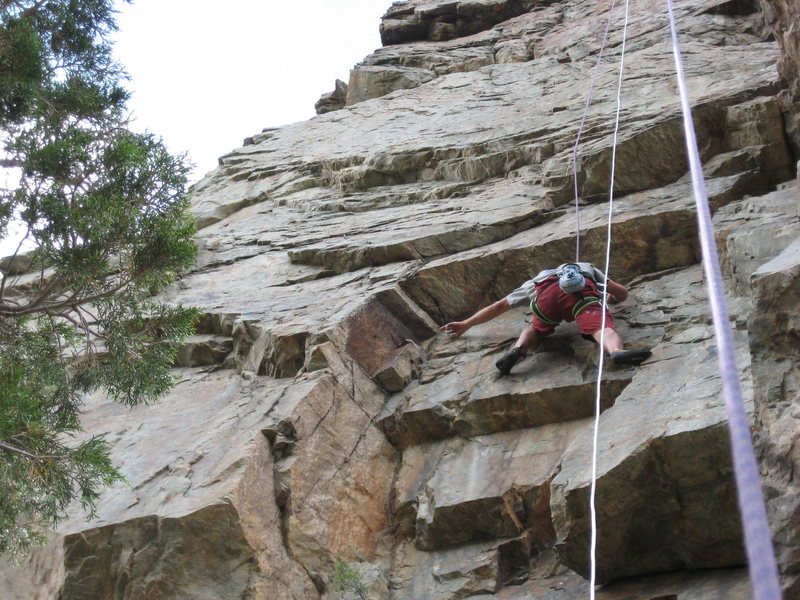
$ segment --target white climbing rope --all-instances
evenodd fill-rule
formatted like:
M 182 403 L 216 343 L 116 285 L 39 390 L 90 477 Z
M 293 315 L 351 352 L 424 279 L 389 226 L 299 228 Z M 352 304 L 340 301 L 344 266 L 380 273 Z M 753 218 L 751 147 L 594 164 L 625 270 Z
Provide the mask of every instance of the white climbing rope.
M 684 129 L 697 212 L 702 254 L 716 336 L 721 379 L 728 417 L 735 474 L 751 580 L 755 600 L 780 600 L 782 596 L 763 495 L 739 379 L 713 230 L 694 128 L 672 5 L 672 0 L 666 0 L 684 123 Z M 591 533 L 590 548 L 590 599 L 595 600 L 597 531 L 596 496 L 597 466 L 602 377 L 605 354 L 604 350 L 605 326 L 601 330 L 595 405 L 590 494 Z M 629 5 L 626 0 L 618 84 L 616 113 L 612 152 L 604 278 L 604 292 L 607 285 L 610 256 L 616 159 Z M 576 216 L 576 263 L 580 256 L 580 215 L 577 170 L 578 149 L 588 110 L 592 100 L 596 77 L 599 71 L 616 0 L 613 1 L 572 155 Z M 605 292 L 602 304 L 602 325 L 607 312 Z
M 725 298 L 714 233 L 693 123 L 672 4 L 672 0 L 666 0 L 684 123 L 684 129 L 696 207 L 703 262 L 716 338 L 720 373 L 728 418 L 735 477 L 751 580 L 755 600 L 781 600 L 781 591 L 757 463 L 751 437 L 749 423 L 743 399 Z
M 605 333 L 605 322 L 607 311 L 607 293 L 606 293 L 611 252 L 611 240 L 617 143 L 618 139 L 621 108 L 621 94 L 624 75 L 624 63 L 628 23 L 629 1 L 626 0 L 616 100 L 615 124 L 612 145 L 611 168 L 609 193 L 605 265 L 603 281 L 601 324 L 601 331 L 599 343 L 599 358 L 595 405 L 595 418 L 593 436 L 590 496 L 589 500 L 591 520 L 590 557 L 590 599 L 595 600 L 596 574 L 597 521 L 596 506 L 596 490 L 599 426 L 601 409 L 601 387 L 605 353 L 604 349 Z
M 592 102 L 597 75 L 600 69 L 611 23 L 615 9 L 616 4 L 616 0 L 612 0 L 609 13 L 597 58 L 593 71 L 590 86 L 572 153 L 572 164 L 576 222 L 576 255 L 575 262 L 580 262 L 580 218 L 579 195 L 577 164 L 578 151 L 589 108 Z

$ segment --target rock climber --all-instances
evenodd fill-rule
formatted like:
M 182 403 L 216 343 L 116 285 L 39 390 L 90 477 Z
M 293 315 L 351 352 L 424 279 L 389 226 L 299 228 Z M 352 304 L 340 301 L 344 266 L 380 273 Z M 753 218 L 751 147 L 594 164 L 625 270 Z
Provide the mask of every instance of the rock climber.
M 474 326 L 489 321 L 515 307 L 529 303 L 533 312 L 531 325 L 522 332 L 513 348 L 495 363 L 502 375 L 508 375 L 513 367 L 546 336 L 550 335 L 561 321 L 577 321 L 582 337 L 599 343 L 602 335 L 604 348 L 614 364 L 637 366 L 652 355 L 649 350 L 623 350 L 623 340 L 616 330 L 610 312 L 606 312 L 605 323 L 601 325 L 602 315 L 602 289 L 603 273 L 590 263 L 565 263 L 553 269 L 544 270 L 502 299 L 480 310 L 467 319 L 448 323 L 441 328 L 453 338 L 457 338 Z M 628 298 L 628 290 L 622 285 L 608 278 L 605 291 L 608 304 L 619 302 Z

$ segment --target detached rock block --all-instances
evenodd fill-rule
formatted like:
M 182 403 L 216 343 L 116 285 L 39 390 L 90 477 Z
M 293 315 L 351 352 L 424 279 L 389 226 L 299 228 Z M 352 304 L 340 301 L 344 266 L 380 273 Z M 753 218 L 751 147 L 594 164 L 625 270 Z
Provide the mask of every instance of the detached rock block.
M 427 69 L 384 66 L 359 66 L 351 72 L 346 100 L 348 106 L 371 99 L 381 97 L 395 90 L 414 88 L 436 78 L 436 74 L 432 71 Z
M 517 572 L 516 566 L 524 565 L 526 571 L 530 562 L 530 545 L 525 536 L 518 538 L 478 542 L 442 550 L 422 551 L 410 544 L 400 544 L 397 552 L 403 566 L 398 569 L 393 596 L 399 600 L 418 600 L 422 599 L 441 600 L 471 597 L 486 594 L 493 594 L 514 580 L 513 573 Z
M 314 587 L 306 572 L 287 555 L 281 532 L 281 514 L 275 502 L 273 463 L 268 441 L 258 432 L 265 425 L 263 416 L 272 403 L 266 398 L 284 389 L 263 379 L 247 382 L 229 369 L 207 373 L 183 369 L 184 378 L 161 403 L 132 408 L 113 405 L 97 394 L 87 399 L 83 417 L 87 435 L 106 432 L 111 445 L 112 460 L 125 474 L 128 483 L 105 488 L 98 500 L 98 519 L 88 523 L 78 510 L 60 525 L 60 533 L 50 546 L 33 552 L 50 558 L 48 569 L 33 581 L 34 587 L 19 595 L 2 597 L 73 600 L 140 598 L 264 598 L 270 593 L 292 600 L 310 598 Z M 5 574 L 0 569 L 0 588 L 8 589 L 2 581 Z M 129 443 L 133 431 L 139 443 Z
M 568 423 L 552 425 L 473 438 L 416 446 L 405 451 L 398 481 L 397 512 L 408 520 L 413 519 L 417 545 L 420 549 L 431 550 L 466 542 L 516 536 L 529 530 L 535 543 L 546 545 L 554 541 L 549 509 L 550 479 L 561 455 L 586 424 L 585 420 Z
M 342 109 L 345 105 L 348 91 L 348 85 L 342 81 L 337 79 L 335 82 L 335 87 L 334 91 L 322 95 L 315 105 L 316 114 L 322 114 Z
M 376 374 L 375 378 L 385 390 L 391 393 L 399 392 L 409 384 L 418 371 L 418 367 L 424 356 L 424 351 L 416 344 L 411 342 L 398 349 L 394 355 L 380 369 Z
M 188 338 L 176 357 L 175 366 L 180 367 L 193 367 L 213 365 L 222 363 L 233 349 L 233 340 L 229 337 L 206 334 L 192 336 Z
M 23 253 L 0 258 L 0 273 L 11 276 L 29 272 L 33 266 L 33 253 Z

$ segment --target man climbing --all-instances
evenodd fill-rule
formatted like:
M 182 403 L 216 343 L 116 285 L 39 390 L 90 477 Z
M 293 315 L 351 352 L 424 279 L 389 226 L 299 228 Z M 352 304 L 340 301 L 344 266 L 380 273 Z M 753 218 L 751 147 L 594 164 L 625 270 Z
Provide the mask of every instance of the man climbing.
M 522 332 L 513 349 L 495 363 L 502 375 L 508 375 L 513 367 L 544 337 L 550 335 L 561 321 L 577 321 L 582 337 L 599 343 L 602 335 L 604 348 L 615 365 L 639 365 L 651 355 L 650 350 L 624 350 L 622 338 L 614 327 L 612 316 L 606 311 L 605 323 L 601 325 L 602 317 L 601 292 L 604 274 L 590 263 L 565 263 L 554 269 L 544 270 L 502 299 L 480 310 L 466 320 L 450 322 L 441 328 L 453 338 L 457 338 L 474 326 L 491 320 L 514 307 L 530 303 L 533 312 L 531 325 Z M 606 289 L 607 302 L 613 303 L 625 300 L 628 295 L 627 288 L 608 278 Z

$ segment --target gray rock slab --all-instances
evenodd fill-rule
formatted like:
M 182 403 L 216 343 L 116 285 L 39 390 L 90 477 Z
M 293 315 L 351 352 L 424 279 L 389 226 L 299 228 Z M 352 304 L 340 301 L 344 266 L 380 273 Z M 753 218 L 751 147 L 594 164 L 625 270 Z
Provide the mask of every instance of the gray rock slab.
M 307 341 L 310 335 L 324 332 L 364 310 L 375 294 L 391 294 L 392 282 L 384 280 L 395 271 L 369 271 L 275 287 L 265 294 L 265 288 L 253 283 L 269 276 L 272 259 L 281 259 L 273 253 L 258 256 L 239 261 L 226 270 L 204 270 L 189 275 L 168 294 L 168 301 L 201 307 L 211 314 L 238 314 L 232 329 L 235 357 L 238 370 L 280 378 L 295 376 L 304 365 Z M 395 293 L 397 309 L 403 316 L 415 312 Z
M 419 548 L 428 550 L 476 540 L 515 536 L 529 529 L 539 543 L 545 544 L 552 539 L 549 510 L 549 480 L 564 450 L 586 425 L 585 420 L 562 423 L 465 439 L 457 439 L 409 448 L 403 453 L 403 462 L 398 479 L 398 513 L 415 518 L 415 542 Z
M 669 331 L 665 343 L 655 348 L 653 358 L 638 370 L 633 380 L 600 419 L 597 475 L 598 544 L 598 581 L 604 581 L 663 570 L 741 565 L 744 560 L 729 445 L 726 416 L 711 328 L 707 325 L 689 326 L 688 320 L 681 331 Z M 568 567 L 587 575 L 586 550 L 589 538 L 588 502 L 591 468 L 591 435 L 583 433 L 565 453 L 553 483 L 552 505 L 559 555 Z M 740 368 L 748 411 L 752 412 L 752 383 L 749 372 L 750 362 L 742 332 L 737 333 Z M 644 284 L 663 297 L 666 289 L 679 289 L 678 282 L 690 272 L 683 272 Z M 679 300 L 684 306 L 701 303 L 685 296 Z
M 320 266 L 338 273 L 386 263 L 429 258 L 450 254 L 481 246 L 509 237 L 515 233 L 552 218 L 553 202 L 546 195 L 546 190 L 536 188 L 531 181 L 519 178 L 510 180 L 503 179 L 477 186 L 466 196 L 447 198 L 416 204 L 412 210 L 407 206 L 373 210 L 348 216 L 346 229 L 341 236 L 331 235 L 322 242 L 308 245 L 288 252 L 292 263 Z
M 104 433 L 111 446 L 112 458 L 128 481 L 106 489 L 98 505 L 98 519 L 93 525 L 98 526 L 149 516 L 175 517 L 194 512 L 205 506 L 216 503 L 231 493 L 246 471 L 266 412 L 285 386 L 264 378 L 247 381 L 229 369 L 209 373 L 194 369 L 180 369 L 180 381 L 167 396 L 157 403 L 132 409 L 111 403 L 100 395 L 87 402 L 83 418 L 84 429 L 91 433 Z M 60 528 L 63 533 L 76 533 L 87 526 L 79 514 Z
M 727 205 L 714 215 L 714 225 L 719 245 L 723 247 L 721 263 L 733 285 L 733 289 L 737 295 L 751 296 L 751 277 L 765 262 L 775 257 L 796 240 L 800 232 L 800 201 L 796 184 L 792 182 L 772 193 L 747 199 Z M 769 231 L 770 235 L 764 235 L 765 230 Z
M 800 326 L 796 297 L 800 281 L 800 241 L 796 240 L 781 252 L 754 270 L 751 279 L 754 309 L 748 321 L 749 340 L 753 361 L 753 375 L 758 419 L 761 428 L 757 438 L 759 453 L 763 458 L 770 520 L 773 527 L 776 552 L 780 564 L 784 565 L 786 597 L 796 597 L 800 592 L 800 579 L 791 565 L 800 565 L 800 537 L 794 524 L 800 507 L 800 492 L 794 475 L 800 465 L 800 455 L 797 440 L 800 429 L 800 412 L 797 401 L 800 394 L 800 362 L 797 351 L 797 337 Z
M 596 349 L 565 324 L 505 380 L 492 380 L 493 363 L 524 325 L 519 310 L 453 341 L 434 336 L 436 325 L 499 299 L 536 271 L 572 258 L 579 229 L 583 259 L 603 262 L 622 13 L 615 14 L 578 154 L 581 227 L 573 215 L 572 153 L 609 3 L 418 0 L 392 5 L 384 29 L 417 41 L 384 48 L 354 68 L 344 107 L 311 120 L 252 135 L 192 190 L 200 252 L 195 270 L 170 289 L 167 299 L 205 308 L 206 317 L 191 347 L 234 345 L 221 365 L 175 371 L 182 381 L 164 402 L 130 412 L 92 398 L 86 408 L 87 431 L 107 434 L 131 486 L 110 488 L 100 500 L 100 523 L 86 525 L 77 511 L 51 545 L 3 581 L 15 600 L 34 585 L 40 598 L 145 595 L 308 598 L 323 596 L 337 558 L 359 566 L 376 597 L 566 600 L 586 596 L 585 574 L 587 457 L 591 379 L 597 369 Z M 654 349 L 654 357 L 639 369 L 607 370 L 605 381 L 626 389 L 609 393 L 601 419 L 601 573 L 604 580 L 639 574 L 631 580 L 607 583 L 597 593 L 606 600 L 749 598 L 743 569 L 703 570 L 742 562 L 722 413 L 685 161 L 672 55 L 660 0 L 645 0 L 630 7 L 615 181 L 611 276 L 629 285 L 632 297 L 612 309 L 626 344 Z M 785 0 L 755 1 L 701 0 L 676 6 L 690 91 L 731 298 L 732 319 L 740 345 L 748 329 L 760 454 L 787 598 L 798 595 L 796 455 L 798 382 L 796 352 L 796 187 L 778 187 L 794 176 L 798 125 L 794 9 Z M 35 276 L 15 267 L 10 288 L 35 285 Z M 395 448 L 374 424 L 390 417 L 402 425 L 390 432 Z M 206 362 L 188 350 L 187 364 Z
M 96 528 L 78 535 L 67 536 L 65 541 L 66 567 L 67 574 L 59 596 L 66 599 L 144 597 L 156 594 L 172 598 L 188 597 L 206 600 L 247 594 L 258 566 L 253 550 L 246 542 L 235 510 L 229 505 L 218 505 L 204 508 L 181 518 L 144 517 L 113 526 Z M 202 556 L 207 552 L 213 552 L 213 560 Z M 116 578 L 104 575 L 118 571 Z M 96 547 L 104 547 L 102 554 L 95 551 Z
M 451 436 L 468 437 L 507 430 L 524 428 L 584 418 L 594 413 L 597 368 L 583 356 L 597 347 L 582 340 L 570 326 L 517 366 L 510 377 L 500 377 L 494 363 L 505 351 L 504 345 L 526 325 L 521 318 L 521 311 L 514 311 L 466 334 L 484 346 L 479 351 L 464 351 L 464 340 L 451 341 L 440 335 L 429 351 L 434 354 L 453 347 L 455 355 L 431 361 L 420 375 L 420 380 L 411 384 L 404 392 L 391 398 L 377 423 L 393 444 L 401 448 Z M 604 409 L 613 404 L 614 399 L 630 381 L 633 374 L 632 369 L 608 369 L 604 378 L 600 400 Z
M 104 434 L 111 447 L 111 457 L 128 481 L 103 490 L 97 505 L 98 520 L 87 523 L 78 507 L 59 528 L 60 535 L 50 552 L 63 547 L 63 569 L 54 586 L 61 598 L 125 597 L 160 590 L 175 597 L 210 597 L 260 593 L 267 581 L 283 587 L 288 598 L 306 598 L 313 585 L 286 553 L 278 526 L 280 518 L 274 499 L 271 457 L 267 441 L 259 431 L 265 422 L 265 414 L 284 386 L 262 378 L 247 380 L 228 369 L 210 373 L 195 369 L 180 369 L 181 380 L 161 402 L 132 409 L 108 403 L 101 395 L 88 399 L 82 421 L 88 436 Z M 198 552 L 208 552 L 213 568 L 198 560 Z M 105 547 L 109 551 L 98 553 L 96 547 Z
M 695 600 L 750 600 L 753 595 L 746 568 L 697 571 L 692 573 L 683 572 L 658 575 L 604 585 L 596 591 L 595 597 L 599 600 L 654 600 L 658 599 Z M 532 598 L 539 600 L 578 600 L 586 598 L 588 594 L 587 582 L 572 572 L 568 571 L 545 579 L 529 581 L 519 586 L 508 586 L 493 595 L 475 595 L 474 600 L 526 600 Z
M 535 229 L 522 232 L 506 240 L 478 249 L 431 261 L 403 282 L 404 288 L 415 301 L 442 323 L 450 319 L 463 318 L 498 298 L 503 297 L 540 270 L 557 266 L 575 254 L 575 213 L 562 216 Z M 616 202 L 614 244 L 626 251 L 613 253 L 608 276 L 623 283 L 638 274 L 694 264 L 697 256 L 696 240 L 693 235 L 694 219 L 688 199 L 681 198 L 675 189 L 626 197 Z M 582 237 L 582 257 L 600 264 L 605 251 L 608 208 L 595 205 L 581 211 Z
M 521 567 L 526 571 L 530 560 L 529 544 L 526 539 L 512 538 L 471 544 L 435 551 L 423 551 L 408 543 L 399 544 L 394 555 L 395 567 L 391 583 L 393 593 L 398 600 L 414 600 L 420 598 L 443 600 L 493 593 L 514 579 L 515 571 Z
M 254 136 L 252 143 L 222 158 L 220 167 L 195 187 L 192 201 L 201 227 L 221 219 L 246 206 L 274 198 L 286 204 L 293 193 L 307 196 L 312 189 L 365 189 L 377 185 L 404 183 L 403 177 L 416 181 L 426 173 L 438 173 L 437 180 L 468 173 L 478 156 L 482 165 L 489 165 L 497 152 L 507 156 L 514 146 L 546 147 L 555 143 L 557 152 L 571 147 L 582 110 L 584 90 L 577 82 L 585 82 L 591 65 L 560 64 L 555 58 L 546 57 L 527 62 L 492 65 L 477 71 L 445 75 L 419 87 L 361 103 L 296 124 Z M 723 54 L 689 44 L 686 53 L 694 58 L 687 62 L 693 96 L 700 106 L 723 106 L 752 98 L 755 90 L 767 90 L 777 82 L 773 51 L 766 43 L 727 47 Z M 672 80 L 669 47 L 656 44 L 628 57 L 633 69 L 645 68 L 651 74 L 647 86 L 633 88 L 627 111 L 635 121 L 625 124 L 622 147 L 629 134 L 678 117 L 678 101 L 671 92 Z M 611 123 L 605 117 L 614 93 L 601 83 L 616 79 L 612 64 L 605 68 L 588 121 L 584 149 L 591 154 L 610 146 Z M 637 153 L 623 149 L 626 160 L 620 162 L 622 190 L 629 174 L 639 179 L 676 168 L 666 156 L 658 165 L 642 163 L 651 154 Z M 407 173 L 388 170 L 382 156 L 416 154 L 434 152 L 423 167 Z M 679 163 L 683 152 L 677 138 L 670 144 L 651 136 L 663 151 L 672 152 Z

